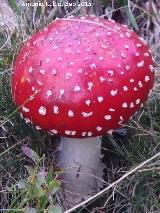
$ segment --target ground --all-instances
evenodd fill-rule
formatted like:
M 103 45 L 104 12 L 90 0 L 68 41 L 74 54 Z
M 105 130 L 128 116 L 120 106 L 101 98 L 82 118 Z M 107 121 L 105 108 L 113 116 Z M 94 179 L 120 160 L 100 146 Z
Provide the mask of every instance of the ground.
M 102 138 L 103 142 L 102 152 L 104 155 L 103 161 L 106 167 L 104 173 L 105 187 L 108 187 L 102 195 L 97 194 L 96 199 L 90 201 L 85 206 L 81 206 L 74 212 L 97 212 L 102 213 L 107 212 L 125 213 L 123 212 L 144 213 L 156 213 L 160 212 L 160 125 L 160 88 L 159 84 L 160 80 L 160 18 L 160 4 L 158 0 L 137 0 L 135 1 L 123 0 L 116 1 L 112 0 L 88 0 L 87 3 L 92 3 L 92 7 L 52 7 L 48 8 L 42 7 L 28 7 L 22 6 L 22 1 L 9 0 L 8 3 L 12 11 L 4 10 L 4 6 L 0 5 L 0 175 L 0 212 L 45 212 L 45 210 L 49 212 L 61 212 L 63 203 L 61 197 L 61 184 L 58 179 L 59 173 L 64 172 L 55 168 L 55 143 L 60 139 L 37 130 L 22 120 L 15 107 L 11 99 L 10 84 L 10 79 L 13 61 L 22 43 L 32 34 L 56 18 L 66 17 L 70 15 L 78 15 L 93 14 L 102 18 L 111 18 L 130 27 L 146 40 L 151 49 L 155 64 L 156 79 L 154 89 L 150 98 L 143 108 L 134 116 L 133 120 L 122 129 L 114 132 L 113 135 L 106 135 Z M 11 25 L 3 24 L 4 20 L 11 21 Z M 7 0 L 3 0 L 2 3 L 7 3 Z

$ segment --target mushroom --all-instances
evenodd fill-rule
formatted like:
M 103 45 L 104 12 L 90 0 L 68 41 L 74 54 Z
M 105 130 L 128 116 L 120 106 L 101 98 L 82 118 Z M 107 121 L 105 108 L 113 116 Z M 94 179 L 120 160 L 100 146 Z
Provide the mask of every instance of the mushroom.
M 66 186 L 68 191 L 72 191 L 75 194 L 69 194 L 73 202 L 79 202 L 77 193 L 86 196 L 93 194 L 97 189 L 95 178 L 101 173 L 100 159 L 101 153 L 101 141 L 98 137 L 122 126 L 127 123 L 133 114 L 142 107 L 144 102 L 146 102 L 154 82 L 153 61 L 149 50 L 143 39 L 139 38 L 137 34 L 123 25 L 116 23 L 112 20 L 104 20 L 93 17 L 72 17 L 59 19 L 51 23 L 44 29 L 34 34 L 24 45 L 20 51 L 14 63 L 12 79 L 12 93 L 13 99 L 17 107 L 22 106 L 20 110 L 25 120 L 34 124 L 36 128 L 45 130 L 53 134 L 61 136 L 61 150 L 59 156 L 59 165 L 65 169 L 64 180 L 70 183 Z

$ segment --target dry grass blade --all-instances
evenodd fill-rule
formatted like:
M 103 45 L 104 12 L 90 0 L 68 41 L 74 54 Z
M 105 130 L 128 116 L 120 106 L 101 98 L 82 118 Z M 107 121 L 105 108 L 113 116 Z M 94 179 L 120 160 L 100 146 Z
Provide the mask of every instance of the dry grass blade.
M 83 207 L 88 203 L 92 201 L 107 192 L 110 188 L 114 187 L 125 179 L 129 177 L 129 176 L 133 174 L 140 169 L 153 160 L 160 156 L 160 152 L 157 153 L 157 154 L 138 165 L 134 168 L 129 171 L 120 178 L 114 182 L 104 189 L 100 191 L 100 192 L 86 200 L 77 205 L 70 209 L 64 212 L 65 213 L 70 213 L 78 209 L 79 208 Z

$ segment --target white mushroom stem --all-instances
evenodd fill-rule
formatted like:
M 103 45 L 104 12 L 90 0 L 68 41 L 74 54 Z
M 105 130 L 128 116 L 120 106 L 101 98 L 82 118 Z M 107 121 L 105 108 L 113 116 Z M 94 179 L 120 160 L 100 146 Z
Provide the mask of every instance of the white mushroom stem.
M 64 169 L 64 174 L 62 178 L 64 183 L 64 197 L 67 208 L 71 207 L 92 195 L 96 193 L 102 185 L 103 181 L 102 182 L 103 168 L 101 158 L 101 140 L 95 137 L 93 138 L 78 139 L 66 138 L 62 137 L 60 143 L 60 150 L 58 158 L 58 166 Z

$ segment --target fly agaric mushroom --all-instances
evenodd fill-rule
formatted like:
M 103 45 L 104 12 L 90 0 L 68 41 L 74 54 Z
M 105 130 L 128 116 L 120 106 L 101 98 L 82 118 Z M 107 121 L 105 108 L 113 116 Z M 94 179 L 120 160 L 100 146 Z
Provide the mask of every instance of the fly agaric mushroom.
M 95 181 L 86 172 L 98 175 L 95 171 L 99 167 L 100 155 L 100 140 L 95 136 L 100 136 L 111 130 L 118 128 L 127 122 L 130 118 L 147 100 L 154 83 L 153 63 L 151 54 L 144 40 L 138 37 L 136 33 L 124 26 L 109 20 L 104 20 L 93 17 L 72 17 L 67 19 L 63 18 L 55 21 L 42 30 L 33 35 L 24 45 L 20 51 L 14 63 L 12 79 L 12 95 L 17 107 L 22 106 L 20 110 L 26 122 L 30 121 L 38 128 L 62 136 L 62 150 L 60 153 L 60 165 L 69 168 L 72 166 L 72 171 L 68 170 L 64 175 L 65 180 L 70 181 L 72 192 L 82 194 L 87 194 L 91 189 L 95 190 Z

